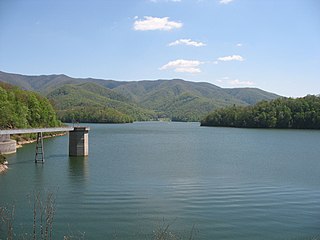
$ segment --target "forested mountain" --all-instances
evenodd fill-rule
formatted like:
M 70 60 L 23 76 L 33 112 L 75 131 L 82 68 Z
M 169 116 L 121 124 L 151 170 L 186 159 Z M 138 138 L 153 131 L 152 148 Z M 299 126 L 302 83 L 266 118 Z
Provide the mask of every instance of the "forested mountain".
M 63 74 L 44 75 L 32 76 L 23 75 L 19 74 L 7 73 L 0 71 L 0 82 L 4 82 L 21 87 L 22 89 L 34 91 L 39 92 L 43 94 L 47 94 L 53 90 L 66 84 L 79 84 L 89 82 L 96 83 L 104 87 L 111 89 L 123 84 L 126 84 L 127 82 L 108 80 L 97 79 L 87 78 L 86 79 L 80 78 L 72 78 Z
M 144 81 L 136 82 L 130 82 L 124 85 L 119 86 L 114 90 L 129 97 L 131 101 L 135 102 L 142 107 L 156 111 L 159 116 L 166 117 L 176 121 L 198 121 L 200 116 L 217 108 L 227 106 L 232 104 L 243 105 L 247 105 L 247 103 L 236 98 L 224 92 L 224 90 L 214 85 L 207 83 L 201 83 L 189 82 L 177 79 L 171 80 Z
M 133 103 L 129 104 L 126 97 L 110 89 L 105 88 L 93 83 L 84 83 L 82 84 L 67 84 L 54 90 L 47 95 L 48 98 L 52 100 L 59 116 L 62 121 L 67 122 L 76 121 L 102 123 L 122 123 L 136 121 L 144 121 L 157 118 L 155 112 L 141 108 Z
M 0 83 L 0 129 L 28 128 L 35 127 L 53 127 L 60 126 L 61 122 L 57 120 L 55 111 L 52 106 L 47 99 L 43 97 L 36 93 L 22 90 L 17 87 L 4 83 Z
M 279 97 L 278 95 L 263 91 L 263 90 L 255 88 L 235 88 L 231 89 L 225 89 L 226 92 L 231 95 L 238 99 L 239 99 L 251 105 L 256 103 L 262 100 L 271 100 L 275 99 Z
M 107 118 L 112 116 L 112 122 L 116 122 L 122 119 L 121 122 L 141 120 L 148 120 L 160 118 L 169 118 L 176 121 L 198 121 L 211 111 L 223 107 L 235 105 L 240 106 L 244 106 L 257 103 L 258 101 L 276 99 L 278 95 L 253 88 L 224 89 L 209 83 L 199 82 L 190 82 L 178 79 L 167 80 L 121 81 L 107 80 L 87 78 L 86 79 L 72 78 L 65 75 L 52 75 L 30 76 L 0 72 L 0 81 L 16 85 L 28 90 L 38 91 L 44 96 L 48 97 L 53 103 L 61 119 L 65 121 L 71 121 L 71 119 L 81 121 L 89 121 L 90 115 L 92 122 L 110 122 Z
M 320 129 L 320 97 L 309 95 L 303 98 L 299 98 L 295 99 L 291 98 L 280 98 L 267 102 L 268 101 L 263 101 L 253 106 L 241 107 L 231 107 L 218 109 L 204 118 L 201 122 L 201 126 L 215 126 L 234 127 L 257 128 L 283 128 L 306 129 Z

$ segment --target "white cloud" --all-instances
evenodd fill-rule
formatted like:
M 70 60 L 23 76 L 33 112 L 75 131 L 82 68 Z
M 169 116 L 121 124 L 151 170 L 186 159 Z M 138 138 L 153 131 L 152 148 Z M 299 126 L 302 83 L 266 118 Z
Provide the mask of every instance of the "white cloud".
M 250 86 L 254 85 L 254 82 L 250 81 L 241 81 L 238 79 L 231 79 L 228 77 L 222 77 L 224 78 L 217 79 L 216 82 L 223 84 L 225 84 L 233 86 Z
M 232 2 L 234 0 L 220 0 L 219 3 L 222 4 L 228 4 Z
M 216 79 L 216 82 L 220 83 L 224 83 L 228 82 L 229 78 L 230 77 L 222 77 L 224 78 Z
M 220 57 L 217 59 L 220 61 L 244 61 L 244 58 L 242 56 L 238 55 L 234 55 L 230 56 Z
M 227 82 L 229 79 L 229 77 L 223 77 L 221 78 L 216 80 L 216 82 L 223 83 Z
M 234 79 L 236 80 L 230 80 L 229 83 L 234 86 L 242 86 L 246 85 L 249 86 L 254 85 L 254 83 L 250 81 L 241 81 L 238 79 Z
M 176 67 L 175 72 L 188 73 L 199 73 L 202 71 L 198 68 L 189 67 L 187 68 L 177 68 Z
M 195 73 L 200 73 L 201 71 L 199 67 L 199 66 L 204 63 L 197 60 L 189 60 L 179 59 L 177 60 L 171 61 L 161 67 L 160 70 L 165 70 L 172 69 L 176 72 Z
M 178 40 L 177 40 L 168 44 L 168 46 L 183 45 L 198 47 L 206 46 L 206 44 L 201 42 L 197 42 L 190 39 L 180 39 Z
M 244 45 L 241 43 L 236 44 L 237 47 L 242 47 Z
M 176 28 L 181 28 L 183 24 L 179 22 L 171 21 L 169 21 L 169 17 L 158 18 L 158 17 L 145 16 L 143 20 L 136 20 L 134 23 L 134 30 L 139 31 L 159 30 L 169 31 Z

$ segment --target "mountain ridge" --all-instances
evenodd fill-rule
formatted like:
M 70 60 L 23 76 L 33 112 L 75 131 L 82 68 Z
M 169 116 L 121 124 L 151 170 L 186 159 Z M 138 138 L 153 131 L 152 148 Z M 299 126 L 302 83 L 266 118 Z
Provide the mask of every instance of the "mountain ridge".
M 157 80 L 123 81 L 107 80 L 91 78 L 73 78 L 63 74 L 41 75 L 30 76 L 19 74 L 13 74 L 0 71 L 0 81 L 15 85 L 27 90 L 35 91 L 49 98 L 54 104 L 58 112 L 63 110 L 65 112 L 76 107 L 82 107 L 111 108 L 131 117 L 134 120 L 145 120 L 163 117 L 178 121 L 198 121 L 203 116 L 215 109 L 232 105 L 237 105 L 242 106 L 251 105 L 263 100 L 272 100 L 281 96 L 255 88 L 223 88 L 207 82 L 194 82 L 181 79 L 173 79 L 169 80 L 161 79 Z

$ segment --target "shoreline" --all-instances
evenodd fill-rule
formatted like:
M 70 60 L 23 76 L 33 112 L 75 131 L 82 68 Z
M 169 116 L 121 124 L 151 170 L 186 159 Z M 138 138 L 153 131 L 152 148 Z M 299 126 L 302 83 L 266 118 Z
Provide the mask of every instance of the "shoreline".
M 33 143 L 37 141 L 37 139 L 32 139 L 28 140 L 16 141 L 16 146 L 17 150 L 18 148 L 22 148 L 24 146 L 22 145 Z M 0 163 L 0 173 L 3 173 L 10 168 L 7 166 L 8 162 L 6 160 L 4 163 Z M 62 132 L 64 133 L 59 133 L 46 136 L 43 136 L 44 140 L 45 139 L 54 137 L 63 136 L 67 134 L 66 132 Z
M 0 173 L 1 173 L 5 172 L 8 168 L 9 167 L 5 164 L 0 164 Z
M 29 139 L 31 140 L 27 140 L 17 141 L 16 143 L 16 147 L 17 149 L 23 147 L 23 145 L 33 143 L 37 141 L 37 139 Z M 43 136 L 43 139 L 51 138 L 61 136 L 63 136 L 67 134 L 65 131 L 64 133 L 52 134 L 53 135 Z
M 8 168 L 7 163 L 8 165 L 8 163 L 5 156 L 1 154 L 0 155 L 0 173 L 1 173 L 7 170 Z

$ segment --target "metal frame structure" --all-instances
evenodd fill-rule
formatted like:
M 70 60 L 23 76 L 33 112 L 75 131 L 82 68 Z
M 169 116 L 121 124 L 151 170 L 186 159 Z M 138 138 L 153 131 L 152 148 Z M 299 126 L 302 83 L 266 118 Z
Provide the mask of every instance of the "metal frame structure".
M 37 135 L 36 149 L 35 156 L 35 163 L 41 162 L 39 163 L 44 163 L 45 159 L 44 158 L 44 149 L 43 140 L 43 136 L 42 132 L 38 132 Z

